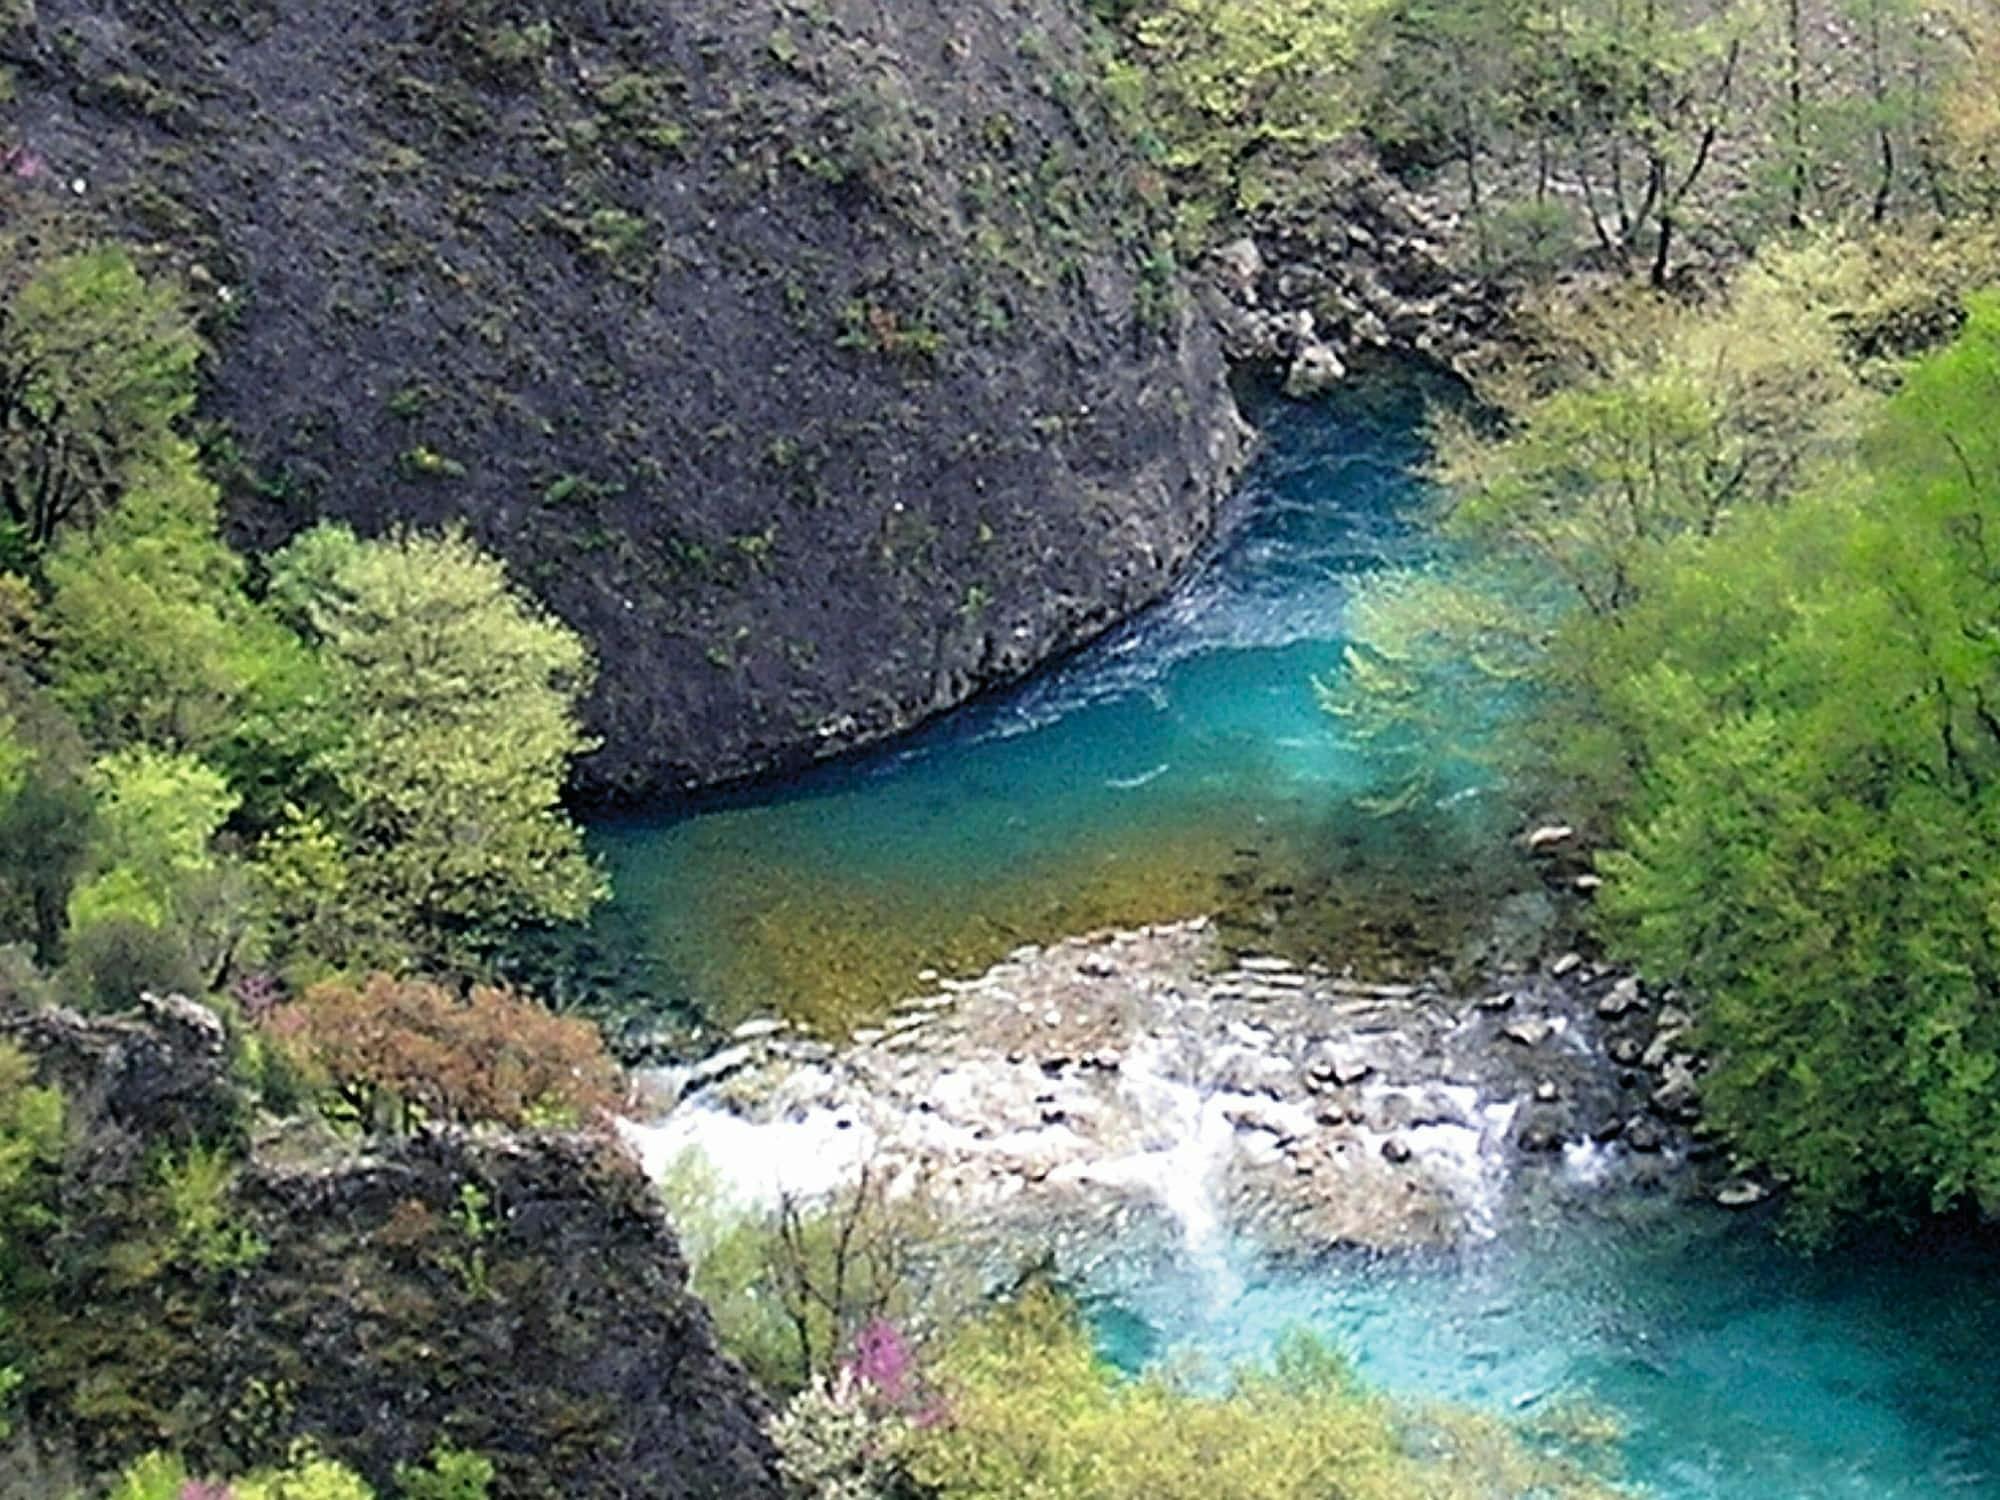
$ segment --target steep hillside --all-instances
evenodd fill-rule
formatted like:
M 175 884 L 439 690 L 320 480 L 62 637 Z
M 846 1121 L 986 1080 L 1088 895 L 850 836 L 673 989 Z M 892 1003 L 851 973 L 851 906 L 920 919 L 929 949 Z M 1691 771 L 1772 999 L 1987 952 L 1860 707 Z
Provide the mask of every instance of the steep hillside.
M 1204 536 L 1243 441 L 1212 335 L 1189 312 L 1161 225 L 1160 188 L 1114 144 L 1071 0 L 426 0 L 408 5 L 254 0 L 37 0 L 0 47 L 15 84 L 0 143 L 34 166 L 5 192 L 70 203 L 191 270 L 215 337 L 210 450 L 230 475 L 235 526 L 265 546 L 328 514 L 370 529 L 462 519 L 600 650 L 595 782 L 616 789 L 709 781 L 853 744 L 906 725 L 1070 646 L 1161 591 Z

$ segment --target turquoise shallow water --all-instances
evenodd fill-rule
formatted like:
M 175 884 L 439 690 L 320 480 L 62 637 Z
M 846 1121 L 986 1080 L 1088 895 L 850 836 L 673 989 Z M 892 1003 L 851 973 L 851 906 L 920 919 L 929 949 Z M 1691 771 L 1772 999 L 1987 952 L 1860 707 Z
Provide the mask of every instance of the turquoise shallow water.
M 1371 768 L 1342 745 L 1313 701 L 1311 678 L 1339 669 L 1343 604 L 1355 573 L 1410 553 L 1414 397 L 1267 410 L 1267 446 L 1246 484 L 1241 517 L 1188 589 L 1069 663 L 896 746 L 766 789 L 599 828 L 594 836 L 620 893 L 596 940 L 640 968 L 656 1005 L 716 1021 L 774 1008 L 850 1018 L 912 985 L 920 968 L 978 969 L 1018 941 L 1236 904 L 1249 924 L 1305 894 L 1320 872 L 1343 863 L 1366 885 L 1449 885 L 1456 845 L 1417 842 L 1356 813 L 1348 802 Z M 1586 1202 L 1527 1216 L 1492 1242 L 1448 1257 L 1338 1260 L 1306 1271 L 1239 1267 L 1236 1276 L 1129 1266 L 1127 1284 L 1099 1287 L 1095 1310 L 1106 1351 L 1130 1363 L 1194 1354 L 1219 1364 L 1265 1356 L 1287 1329 L 1307 1326 L 1349 1347 L 1370 1377 L 1394 1391 L 1526 1414 L 1578 1394 L 1606 1403 L 1625 1422 L 1628 1477 L 1662 1500 L 1883 1500 L 2000 1496 L 2000 1300 L 1992 1297 L 1995 1252 L 1969 1241 L 1874 1245 L 1808 1264 L 1775 1247 L 1759 1227 L 1722 1215 L 1666 1213 L 1643 1201 L 1614 1221 Z M 1320 939 L 1345 940 L 1325 924 L 1367 918 L 1352 904 L 1321 913 Z M 1480 798 L 1451 806 L 1449 825 L 1476 822 Z
M 1318 707 L 1311 683 L 1341 667 L 1341 614 L 1353 575 L 1409 551 L 1418 396 L 1406 390 L 1329 407 L 1271 406 L 1267 442 L 1214 557 L 1176 597 L 1059 667 L 883 751 L 815 771 L 782 788 L 599 827 L 595 838 L 618 895 L 599 927 L 621 950 L 643 954 L 662 998 L 721 1020 L 769 1007 L 850 1020 L 910 988 L 921 968 L 976 972 L 1017 944 L 1111 924 L 1163 919 L 1290 894 L 1382 833 L 1345 800 L 1371 773 Z
M 2000 1496 L 2000 1380 L 1992 1360 L 2000 1339 L 2000 1304 L 1990 1294 L 2000 1259 L 1989 1240 L 1880 1241 L 1808 1262 L 1776 1248 L 1763 1227 L 1713 1214 L 1656 1210 L 1613 1224 L 1571 1211 L 1464 1252 L 1411 1259 L 1351 1259 L 1307 1271 L 1251 1272 L 1242 1295 L 1218 1303 L 1196 1275 L 1123 1288 L 1096 1307 L 1105 1347 L 1125 1364 L 1190 1353 L 1219 1364 L 1265 1358 L 1287 1330 L 1309 1328 L 1348 1350 L 1375 1384 L 1410 1397 L 1454 1400 L 1526 1418 L 1569 1397 L 1589 1397 L 1622 1419 L 1624 1479 L 1660 1500 L 1904 1500 Z

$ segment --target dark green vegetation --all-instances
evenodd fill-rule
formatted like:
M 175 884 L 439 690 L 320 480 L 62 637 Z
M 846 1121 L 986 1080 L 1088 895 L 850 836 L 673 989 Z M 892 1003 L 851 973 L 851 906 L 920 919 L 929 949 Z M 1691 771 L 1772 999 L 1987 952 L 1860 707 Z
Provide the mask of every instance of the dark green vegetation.
M 329 1462 L 293 1458 L 305 1440 L 409 1500 L 475 1500 L 493 1474 L 507 1494 L 614 1493 L 628 1480 L 687 1495 L 769 1488 L 756 1398 L 713 1348 L 647 1184 L 601 1133 L 476 1143 L 442 1126 L 596 1128 L 624 1086 L 589 1024 L 459 980 L 521 924 L 582 916 L 600 889 L 560 795 L 572 758 L 585 747 L 575 709 L 591 675 L 580 641 L 513 588 L 503 567 L 456 530 L 371 539 L 330 523 L 253 566 L 222 539 L 217 494 L 183 433 L 202 346 L 172 281 L 123 252 L 14 236 L 0 319 L 0 380 L 15 395 L 6 473 L 21 480 L 0 571 L 0 1495 L 47 1498 L 85 1488 L 150 1449 L 177 1452 L 198 1473 L 243 1473 L 237 1500 L 362 1500 L 361 1482 Z M 121 1497 L 180 1499 L 180 1458 L 154 1460 L 126 1476 Z M 452 983 L 358 977 L 380 967 L 430 967 Z
M 216 353 L 204 446 L 223 476 L 230 535 L 272 548 L 322 518 L 349 521 L 362 535 L 458 520 L 591 644 L 603 670 L 586 712 L 603 745 L 585 769 L 597 789 L 703 783 L 829 751 L 906 726 L 1076 644 L 1163 591 L 1207 531 L 1241 445 L 1212 332 L 1189 312 L 1160 183 L 1118 137 L 1078 14 L 1063 0 L 986 7 L 927 0 L 888 12 L 857 0 L 617 0 L 601 5 L 444 0 L 394 7 L 37 0 L 0 41 L 14 102 L 0 105 L 0 151 L 31 150 L 40 175 L 4 183 L 8 201 L 56 205 L 97 233 L 160 246 L 193 286 Z
M 1246 219 L 1307 233 L 1339 155 L 1365 140 L 1395 172 L 1451 204 L 1464 218 L 1453 256 L 1464 268 L 1513 278 L 1567 269 L 1584 253 L 1602 266 L 1665 286 L 1682 267 L 1740 254 L 1773 233 L 1826 224 L 1881 224 L 1913 214 L 1940 215 L 1989 208 L 1995 186 L 1994 14 L 1981 0 L 1760 0 L 1720 5 L 1691 0 L 1585 5 L 1535 0 L 1093 0 L 1112 35 L 1110 74 L 1124 121 L 1176 184 L 1183 231 L 1200 250 L 1220 226 Z

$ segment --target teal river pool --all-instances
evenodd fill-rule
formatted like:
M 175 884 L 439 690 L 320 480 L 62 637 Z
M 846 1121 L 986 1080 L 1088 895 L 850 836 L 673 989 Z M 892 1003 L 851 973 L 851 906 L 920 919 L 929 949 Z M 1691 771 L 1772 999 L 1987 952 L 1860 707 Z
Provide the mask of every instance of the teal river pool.
M 1267 444 L 1244 488 L 1239 517 L 1199 574 L 1169 602 L 1064 665 L 893 746 L 760 790 L 598 828 L 593 836 L 619 893 L 596 941 L 640 967 L 661 1007 L 723 1023 L 783 1003 L 819 1021 L 854 1019 L 916 983 L 919 970 L 976 971 L 1023 940 L 1226 908 L 1264 941 L 1392 947 L 1424 922 L 1448 919 L 1470 862 L 1447 831 L 1389 833 L 1345 804 L 1371 769 L 1336 739 L 1310 684 L 1340 667 L 1342 606 L 1351 576 L 1414 545 L 1399 517 L 1415 495 L 1414 397 L 1266 410 Z M 1338 1260 L 1309 1269 L 1152 1267 L 1098 1288 L 1094 1314 L 1106 1352 L 1131 1366 L 1169 1355 L 1224 1363 L 1264 1355 L 1290 1327 L 1332 1337 L 1388 1390 L 1523 1414 L 1568 1396 L 1592 1397 L 1621 1417 L 1626 1479 L 1663 1500 L 1893 1500 L 2000 1496 L 2000 1259 L 1990 1241 L 1935 1235 L 1925 1242 L 1873 1242 L 1807 1263 L 1776 1247 L 1760 1224 L 1577 1187 L 1556 1203 L 1519 1208 L 1491 1242 L 1449 1255 Z M 1482 799 L 1468 796 L 1445 811 L 1474 845 Z

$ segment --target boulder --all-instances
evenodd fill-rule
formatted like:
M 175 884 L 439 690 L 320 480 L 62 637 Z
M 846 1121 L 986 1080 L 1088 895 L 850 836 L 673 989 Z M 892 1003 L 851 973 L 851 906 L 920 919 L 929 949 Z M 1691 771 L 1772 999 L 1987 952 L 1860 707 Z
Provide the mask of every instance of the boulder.
M 1336 388 L 1346 380 L 1348 372 L 1345 364 L 1332 346 L 1318 342 L 1310 342 L 1303 345 L 1294 356 L 1286 376 L 1284 391 L 1289 398 L 1302 400 L 1320 396 Z

